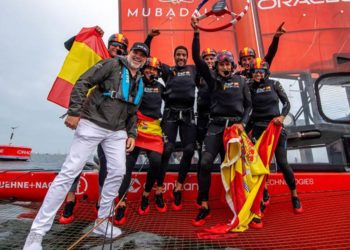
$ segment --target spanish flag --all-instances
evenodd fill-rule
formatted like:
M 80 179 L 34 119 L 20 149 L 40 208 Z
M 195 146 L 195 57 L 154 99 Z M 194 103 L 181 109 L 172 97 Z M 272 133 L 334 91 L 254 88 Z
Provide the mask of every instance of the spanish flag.
M 66 57 L 62 67 L 53 85 L 47 98 L 48 100 L 68 109 L 71 90 L 80 76 L 99 61 L 110 57 L 107 49 L 104 44 L 100 34 L 94 28 L 83 28 L 77 35 L 71 49 Z
M 136 139 L 135 146 L 153 151 L 158 152 L 161 154 L 163 153 L 163 147 L 162 130 L 160 124 L 160 120 L 152 118 L 142 114 L 139 110 L 137 113 L 138 121 L 137 126 L 138 134 Z
M 226 153 L 225 158 L 221 166 L 221 172 L 222 180 L 225 191 L 225 197 L 228 205 L 233 213 L 233 217 L 230 223 L 219 224 L 196 234 L 201 238 L 217 238 L 217 234 L 224 234 L 228 232 L 242 232 L 248 229 L 250 223 L 254 217 L 260 218 L 260 203 L 262 199 L 262 195 L 266 178 L 269 173 L 269 166 L 282 128 L 270 122 L 268 126 L 254 146 L 244 131 L 239 137 L 236 126 L 232 126 L 225 129 L 224 136 L 224 142 Z

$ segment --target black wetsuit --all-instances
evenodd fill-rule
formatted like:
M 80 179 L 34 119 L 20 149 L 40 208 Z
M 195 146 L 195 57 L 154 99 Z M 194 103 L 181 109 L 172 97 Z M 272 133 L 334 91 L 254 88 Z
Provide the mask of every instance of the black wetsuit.
M 176 182 L 183 184 L 191 165 L 192 157 L 194 153 L 196 140 L 196 131 L 194 111 L 195 91 L 197 75 L 197 71 L 195 65 L 186 65 L 182 67 L 178 66 L 170 67 L 163 63 L 162 66 L 162 78 L 165 83 L 164 99 L 165 103 L 162 122 L 162 128 L 164 136 L 164 150 L 162 158 L 162 165 L 166 170 L 169 164 L 169 160 L 173 151 L 175 150 L 175 146 L 178 129 L 182 147 L 183 154 L 180 162 L 179 174 Z M 152 39 L 145 40 L 150 44 Z
M 260 136 L 266 128 L 272 119 L 281 115 L 286 116 L 290 109 L 290 103 L 286 94 L 280 82 L 269 79 L 267 79 L 262 82 L 256 82 L 252 81 L 250 84 L 250 88 L 252 100 L 253 110 L 249 127 L 252 127 L 252 136 L 254 141 L 258 140 Z M 287 137 L 286 130 L 283 128 L 276 147 L 275 152 L 276 161 L 278 166 L 282 171 L 286 182 L 291 191 L 296 189 L 295 179 L 293 171 L 287 161 Z M 280 100 L 283 105 L 282 111 L 280 113 L 279 102 Z
M 199 194 L 198 201 L 208 201 L 209 191 L 211 183 L 211 171 L 213 163 L 217 154 L 221 153 L 222 156 L 224 152 L 223 137 L 224 129 L 236 123 L 241 123 L 245 124 L 248 122 L 251 110 L 251 99 L 248 85 L 243 77 L 236 75 L 230 74 L 226 77 L 219 76 L 216 71 L 210 71 L 206 63 L 200 58 L 199 51 L 199 34 L 195 33 L 192 46 L 193 55 L 193 59 L 201 75 L 206 80 L 211 96 L 210 119 L 208 130 L 203 144 L 202 157 L 200 164 L 200 172 L 198 180 L 199 188 Z
M 139 147 L 135 147 L 133 151 L 128 154 L 126 158 L 126 173 L 123 179 L 121 186 L 119 190 L 119 198 L 121 199 L 128 190 L 131 181 L 131 177 L 133 169 L 135 165 L 141 150 L 145 151 L 149 161 L 149 167 L 145 187 L 145 192 L 150 192 L 156 180 L 158 188 L 163 186 L 165 169 L 161 162 L 162 154 L 158 152 L 146 149 L 143 149 Z M 160 83 L 158 81 L 150 82 L 143 76 L 144 88 L 144 92 L 139 110 L 142 114 L 155 119 L 159 119 L 162 117 L 161 108 L 162 102 L 162 98 L 164 91 L 164 86 Z
M 182 145 L 183 154 L 180 163 L 179 175 L 177 181 L 182 184 L 183 184 L 191 165 L 191 160 L 195 150 L 196 130 L 194 112 L 194 107 L 196 80 L 197 71 L 194 65 L 187 65 L 183 67 L 176 66 L 171 68 L 167 68 L 167 77 L 164 79 L 166 84 L 164 113 L 162 123 L 162 129 L 163 129 L 165 145 L 162 160 L 162 164 L 167 167 L 168 166 L 170 157 L 175 148 L 175 144 L 178 130 L 179 128 L 179 134 Z

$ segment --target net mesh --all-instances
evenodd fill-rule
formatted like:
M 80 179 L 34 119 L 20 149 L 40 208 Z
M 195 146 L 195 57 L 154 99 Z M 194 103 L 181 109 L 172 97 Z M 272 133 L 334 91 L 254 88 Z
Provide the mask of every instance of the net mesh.
M 227 234 L 224 238 L 212 240 L 198 239 L 195 233 L 199 230 L 225 221 L 232 216 L 228 208 L 215 207 L 216 201 L 211 201 L 212 213 L 212 218 L 208 220 L 205 226 L 198 228 L 191 225 L 191 220 L 196 217 L 197 210 L 194 205 L 194 201 L 185 201 L 183 211 L 174 211 L 170 209 L 165 213 L 159 213 L 155 208 L 154 201 L 151 199 L 151 209 L 149 215 L 141 216 L 137 213 L 139 201 L 128 202 L 127 221 L 122 227 L 123 235 L 113 240 L 103 239 L 92 234 L 80 242 L 74 249 L 101 249 L 102 245 L 106 249 L 110 248 L 115 249 L 349 249 L 350 243 L 350 227 L 348 221 L 350 217 L 350 191 L 333 192 L 306 193 L 301 195 L 303 205 L 305 212 L 297 216 L 293 212 L 289 194 L 273 196 L 263 219 L 264 227 L 260 229 L 250 229 L 242 233 Z M 40 203 L 0 201 L 0 249 L 22 249 L 27 234 Z M 66 225 L 54 224 L 52 229 L 44 238 L 43 243 L 44 249 L 67 249 L 83 235 L 92 228 L 95 217 L 94 204 L 83 200 L 76 211 L 76 219 L 72 224 Z

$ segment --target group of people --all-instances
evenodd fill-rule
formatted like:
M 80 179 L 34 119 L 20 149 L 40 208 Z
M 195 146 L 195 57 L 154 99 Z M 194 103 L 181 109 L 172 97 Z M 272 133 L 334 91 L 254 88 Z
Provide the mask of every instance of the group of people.
M 179 132 L 183 153 L 179 166 L 178 177 L 172 193 L 172 210 L 181 210 L 183 204 L 182 193 L 193 155 L 197 147 L 199 156 L 198 171 L 198 183 L 199 189 L 197 201 L 198 214 L 192 221 L 193 226 L 202 226 L 210 216 L 209 195 L 213 162 L 217 155 L 224 156 L 223 134 L 226 127 L 235 125 L 239 132 L 245 131 L 250 132 L 253 141 L 258 139 L 270 121 L 281 126 L 290 108 L 290 103 L 280 83 L 269 78 L 269 68 L 276 53 L 280 36 L 284 33 L 283 24 L 278 28 L 265 58 L 258 58 L 253 48 L 245 48 L 240 51 L 238 63 L 242 70 L 238 70 L 231 51 L 206 48 L 200 55 L 200 37 L 197 25 L 198 20 L 193 18 L 191 24 L 194 30 L 192 46 L 192 59 L 196 65 L 188 65 L 188 49 L 181 45 L 174 49 L 174 66 L 166 65 L 150 54 L 152 39 L 160 34 L 159 30 L 151 30 L 144 43 L 138 42 L 134 43 L 128 52 L 129 42 L 123 34 L 113 34 L 108 40 L 108 50 L 111 58 L 102 60 L 84 73 L 73 87 L 65 126 L 75 130 L 72 145 L 60 172 L 50 186 L 44 201 L 33 223 L 25 244 L 24 249 L 41 249 L 42 238 L 51 228 L 57 212 L 66 198 L 65 208 L 58 222 L 65 224 L 70 223 L 75 219 L 73 212 L 76 202 L 75 192 L 81 171 L 91 153 L 97 148 L 100 161 L 99 183 L 100 189 L 100 199 L 96 206 L 98 213 L 93 232 L 111 238 L 119 236 L 122 232 L 117 226 L 126 222 L 127 200 L 127 192 L 130 185 L 132 170 L 141 151 L 146 153 L 149 163 L 149 169 L 138 212 L 141 216 L 150 212 L 149 195 L 156 181 L 155 201 L 157 210 L 163 214 L 168 208 L 163 199 L 163 184 L 168 164 Z M 296 189 L 294 174 L 287 162 L 286 149 L 286 134 L 283 128 L 275 153 L 277 164 L 282 171 L 292 195 L 292 204 L 295 212 L 300 214 L 303 210 Z M 269 203 L 269 195 L 265 188 L 261 210 Z M 65 43 L 65 47 L 69 50 L 74 42 L 74 37 Z M 260 219 L 250 223 L 257 228 L 262 226 Z M 197 115 L 194 111 L 196 87 L 197 91 Z M 114 213 L 115 199 L 118 194 L 119 204 Z M 113 214 L 114 226 L 108 219 Z M 284 104 L 281 112 L 279 108 L 280 100 Z M 96 30 L 103 35 L 103 30 L 96 26 Z M 88 90 L 96 86 L 88 96 Z M 160 109 L 164 101 L 164 110 Z M 164 86 L 159 79 L 163 79 Z

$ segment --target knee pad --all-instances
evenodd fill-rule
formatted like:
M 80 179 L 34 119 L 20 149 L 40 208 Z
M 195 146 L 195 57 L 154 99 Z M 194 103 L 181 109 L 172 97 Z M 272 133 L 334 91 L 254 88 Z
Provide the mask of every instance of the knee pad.
M 214 158 L 211 154 L 207 152 L 203 152 L 200 164 L 200 171 L 211 171 L 214 160 Z

